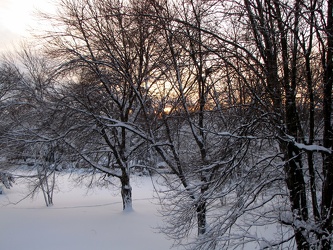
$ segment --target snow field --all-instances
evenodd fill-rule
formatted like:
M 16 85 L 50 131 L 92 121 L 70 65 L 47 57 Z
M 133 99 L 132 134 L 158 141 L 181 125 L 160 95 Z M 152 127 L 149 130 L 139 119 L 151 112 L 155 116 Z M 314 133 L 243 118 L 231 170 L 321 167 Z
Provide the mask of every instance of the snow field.
M 150 177 L 136 177 L 132 184 L 133 188 L 133 212 L 122 212 L 121 195 L 114 196 L 116 189 L 96 188 L 89 190 L 85 187 L 72 186 L 67 174 L 59 177 L 61 189 L 54 194 L 54 206 L 46 207 L 41 193 L 34 199 L 26 199 L 16 205 L 12 204 L 23 198 L 26 188 L 23 183 L 19 183 L 9 190 L 4 190 L 4 194 L 0 196 L 0 249 L 9 250 L 134 250 L 169 250 L 173 242 L 166 239 L 164 235 L 158 232 L 158 225 L 163 222 L 157 211 L 158 207 L 157 201 L 153 199 L 153 188 Z

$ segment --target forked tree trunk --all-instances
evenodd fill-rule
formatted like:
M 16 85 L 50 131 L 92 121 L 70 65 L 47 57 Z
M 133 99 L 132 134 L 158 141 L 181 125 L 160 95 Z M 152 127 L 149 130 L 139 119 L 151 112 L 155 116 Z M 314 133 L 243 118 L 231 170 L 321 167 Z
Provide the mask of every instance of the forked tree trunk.
M 53 204 L 53 193 L 55 181 L 55 172 L 48 175 L 47 171 L 44 166 L 42 170 L 38 168 L 37 168 L 39 184 L 38 184 L 42 191 L 45 203 L 47 207 L 52 206 Z M 52 181 L 49 180 L 51 174 L 53 175 L 53 177 Z

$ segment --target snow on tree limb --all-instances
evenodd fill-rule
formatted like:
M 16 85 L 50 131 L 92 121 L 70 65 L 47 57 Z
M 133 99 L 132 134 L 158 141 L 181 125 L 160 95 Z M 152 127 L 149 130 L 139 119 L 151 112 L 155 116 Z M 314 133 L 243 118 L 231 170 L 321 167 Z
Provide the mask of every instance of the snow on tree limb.
M 332 150 L 323 146 L 319 145 L 311 144 L 306 144 L 297 142 L 294 137 L 287 135 L 286 138 L 279 137 L 280 140 L 285 141 L 289 143 L 291 143 L 297 148 L 304 151 L 311 152 L 318 152 L 328 154 L 332 154 Z
M 298 148 L 305 151 L 312 152 L 319 152 L 323 153 L 332 154 L 332 150 L 322 146 L 318 145 L 308 145 L 301 143 L 294 142 L 294 145 Z

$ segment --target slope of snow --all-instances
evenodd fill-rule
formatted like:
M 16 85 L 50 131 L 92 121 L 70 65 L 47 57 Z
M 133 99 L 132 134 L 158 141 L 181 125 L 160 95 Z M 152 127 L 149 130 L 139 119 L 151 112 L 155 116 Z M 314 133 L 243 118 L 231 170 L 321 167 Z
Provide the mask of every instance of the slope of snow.
M 84 187 L 72 186 L 66 175 L 60 177 L 61 187 L 54 195 L 54 206 L 46 208 L 41 193 L 34 200 L 26 199 L 16 205 L 11 204 L 21 199 L 26 192 L 26 186 L 22 184 L 15 185 L 11 190 L 4 190 L 4 194 L 0 196 L 0 249 L 23 250 L 60 250 L 141 250 L 165 250 L 170 249 L 172 242 L 166 239 L 164 235 L 159 233 L 157 227 L 162 221 L 157 212 L 158 207 L 157 202 L 153 200 L 153 188 L 149 177 L 135 178 L 133 185 L 133 212 L 122 212 L 122 205 L 120 196 L 115 196 L 116 191 L 104 188 L 96 188 L 89 191 Z

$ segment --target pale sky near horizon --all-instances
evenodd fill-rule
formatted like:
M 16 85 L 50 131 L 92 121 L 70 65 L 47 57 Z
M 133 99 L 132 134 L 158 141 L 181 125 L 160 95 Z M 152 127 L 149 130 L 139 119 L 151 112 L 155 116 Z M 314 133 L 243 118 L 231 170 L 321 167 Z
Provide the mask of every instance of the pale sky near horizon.
M 36 10 L 49 11 L 51 4 L 49 0 L 0 0 L 0 53 L 13 49 L 13 45 L 19 44 L 21 40 L 25 37 L 29 37 L 29 29 L 40 29 L 42 28 L 38 23 L 37 19 L 34 13 Z

